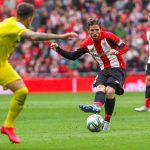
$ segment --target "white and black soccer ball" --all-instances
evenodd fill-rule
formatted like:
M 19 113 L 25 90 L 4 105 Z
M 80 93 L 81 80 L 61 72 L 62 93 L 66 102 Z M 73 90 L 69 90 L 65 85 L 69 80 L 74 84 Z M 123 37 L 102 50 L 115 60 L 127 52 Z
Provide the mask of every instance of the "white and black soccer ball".
M 90 115 L 87 119 L 87 124 L 86 124 L 88 129 L 92 132 L 99 132 L 103 129 L 104 123 L 104 119 L 100 116 L 102 115 L 96 114 L 92 114 L 94 115 Z

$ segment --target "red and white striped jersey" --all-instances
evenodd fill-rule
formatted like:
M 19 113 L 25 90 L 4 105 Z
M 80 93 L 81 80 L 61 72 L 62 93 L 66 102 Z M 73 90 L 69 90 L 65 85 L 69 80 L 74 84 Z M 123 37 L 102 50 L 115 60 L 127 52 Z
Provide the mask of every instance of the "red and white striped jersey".
M 127 44 L 124 43 L 120 38 L 113 34 L 114 33 L 102 31 L 100 34 L 100 38 L 97 42 L 93 41 L 91 37 L 89 37 L 83 41 L 80 45 L 80 48 L 86 47 L 88 51 L 99 64 L 101 70 L 108 68 L 119 67 L 125 69 L 126 69 L 126 65 L 121 55 L 127 52 L 128 48 Z M 118 55 L 110 55 L 110 50 L 113 49 L 118 50 Z M 119 47 L 123 42 L 125 45 L 121 50 Z
M 146 35 L 148 43 L 148 59 L 147 63 L 149 63 L 150 65 L 150 27 L 146 29 Z

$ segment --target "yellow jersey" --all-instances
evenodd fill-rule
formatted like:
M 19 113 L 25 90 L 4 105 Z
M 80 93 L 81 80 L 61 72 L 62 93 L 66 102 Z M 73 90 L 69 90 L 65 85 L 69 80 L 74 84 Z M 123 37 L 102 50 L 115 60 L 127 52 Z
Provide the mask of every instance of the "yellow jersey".
M 10 55 L 14 50 L 14 49 L 20 40 L 21 36 L 23 32 L 29 30 L 29 29 L 25 27 L 22 23 L 18 22 L 16 18 L 14 17 L 10 17 L 12 18 L 8 18 L 1 22 L 0 23 L 0 66 L 7 61 L 8 61 L 8 58 Z

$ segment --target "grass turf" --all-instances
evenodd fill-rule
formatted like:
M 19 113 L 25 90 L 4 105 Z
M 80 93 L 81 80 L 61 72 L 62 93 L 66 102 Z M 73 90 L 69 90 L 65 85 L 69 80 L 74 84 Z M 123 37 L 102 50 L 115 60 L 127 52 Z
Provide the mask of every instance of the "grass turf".
M 87 130 L 86 125 L 86 118 L 91 114 L 82 112 L 79 110 L 78 105 L 82 103 L 93 103 L 94 93 L 82 93 L 74 94 L 68 93 L 54 94 L 30 94 L 26 102 L 25 107 L 15 124 L 16 129 L 16 133 L 21 137 L 22 142 L 18 145 L 10 143 L 6 135 L 0 134 L 0 150 L 86 150 L 125 150 L 149 150 L 150 146 L 150 112 L 140 113 L 133 111 L 134 107 L 141 106 L 144 102 L 144 93 L 125 93 L 125 95 L 117 98 L 116 105 L 113 116 L 111 122 L 111 131 L 103 131 L 99 133 L 93 133 Z M 10 95 L 0 96 L 0 124 L 2 124 L 6 115 L 8 110 L 9 100 L 11 97 Z M 104 116 L 104 109 L 102 109 L 101 115 Z

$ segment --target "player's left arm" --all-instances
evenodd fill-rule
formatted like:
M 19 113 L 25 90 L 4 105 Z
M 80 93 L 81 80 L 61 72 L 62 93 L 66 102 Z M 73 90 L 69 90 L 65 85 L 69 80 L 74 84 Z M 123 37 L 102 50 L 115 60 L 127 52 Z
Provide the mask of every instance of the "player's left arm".
M 118 55 L 120 55 L 125 54 L 128 50 L 128 45 L 125 43 L 120 39 L 117 43 L 116 46 L 117 44 L 118 50 Z
M 108 40 L 109 42 L 116 47 L 118 48 L 116 49 L 111 49 L 110 54 L 113 55 L 121 55 L 127 52 L 128 50 L 128 45 L 124 42 L 118 37 L 112 33 L 109 33 L 110 38 L 109 36 Z

